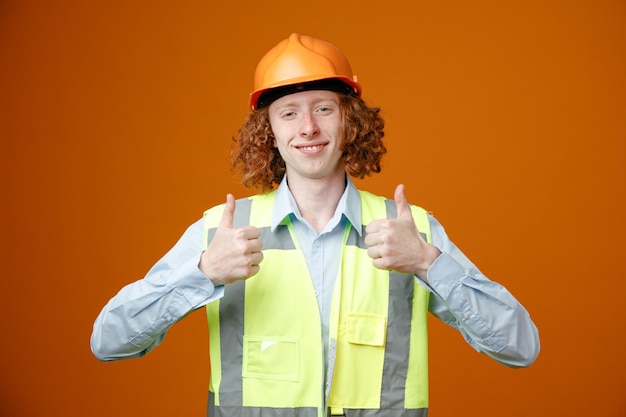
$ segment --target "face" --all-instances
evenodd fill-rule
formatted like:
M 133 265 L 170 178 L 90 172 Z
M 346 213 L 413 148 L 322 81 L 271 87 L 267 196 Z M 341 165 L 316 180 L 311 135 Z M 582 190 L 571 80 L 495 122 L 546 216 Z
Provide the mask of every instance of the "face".
M 275 144 L 285 162 L 288 177 L 290 181 L 299 179 L 331 179 L 344 178 L 344 168 L 340 147 L 342 140 L 342 117 L 339 104 L 339 97 L 337 93 L 323 90 L 311 90 L 292 94 L 279 98 L 269 106 L 269 114 L 270 122 L 275 138 Z

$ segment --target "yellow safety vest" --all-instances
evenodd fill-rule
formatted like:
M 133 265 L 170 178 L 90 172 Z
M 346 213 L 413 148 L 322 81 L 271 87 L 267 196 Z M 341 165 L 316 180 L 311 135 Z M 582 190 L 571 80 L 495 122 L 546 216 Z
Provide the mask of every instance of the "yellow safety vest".
M 364 240 L 366 225 L 373 220 L 396 217 L 395 202 L 360 190 L 363 229 L 361 237 L 350 224 L 345 230 L 340 272 L 334 287 L 331 312 L 326 393 L 322 389 L 324 382 L 324 367 L 320 316 L 315 292 L 304 256 L 288 217 L 274 232 L 270 231 L 275 191 L 237 201 L 233 227 L 252 225 L 260 228 L 264 256 L 259 273 L 250 279 L 226 285 L 223 298 L 206 306 L 209 327 L 211 372 L 208 415 L 214 417 L 244 416 L 249 417 L 325 417 L 327 413 L 350 416 L 377 417 L 426 417 L 428 408 L 427 330 L 428 291 L 417 283 L 415 276 L 373 268 Z M 211 241 L 225 206 L 220 205 L 205 212 L 205 244 Z M 427 214 L 422 208 L 411 206 L 412 214 L 421 233 L 430 243 L 430 229 Z

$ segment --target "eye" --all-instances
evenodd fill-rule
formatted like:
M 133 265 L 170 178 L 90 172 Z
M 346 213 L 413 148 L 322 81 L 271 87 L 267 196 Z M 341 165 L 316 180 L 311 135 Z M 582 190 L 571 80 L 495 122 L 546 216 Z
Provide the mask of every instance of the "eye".
M 322 105 L 318 107 L 317 110 L 318 113 L 328 113 L 332 112 L 333 108 L 330 106 L 324 105 Z

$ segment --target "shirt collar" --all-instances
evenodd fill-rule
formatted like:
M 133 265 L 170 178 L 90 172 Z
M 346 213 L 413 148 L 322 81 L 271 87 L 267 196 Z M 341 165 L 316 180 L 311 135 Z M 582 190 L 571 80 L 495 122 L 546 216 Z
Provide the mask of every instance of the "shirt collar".
M 345 217 L 360 236 L 362 234 L 361 211 L 361 205 L 360 194 L 350 178 L 346 174 L 346 188 L 338 204 L 335 215 L 339 213 Z M 288 216 L 292 214 L 297 217 L 300 217 L 300 213 L 294 198 L 288 187 L 285 175 L 276 191 L 274 203 L 274 208 L 272 217 L 271 230 L 274 231 L 278 225 L 282 224 Z

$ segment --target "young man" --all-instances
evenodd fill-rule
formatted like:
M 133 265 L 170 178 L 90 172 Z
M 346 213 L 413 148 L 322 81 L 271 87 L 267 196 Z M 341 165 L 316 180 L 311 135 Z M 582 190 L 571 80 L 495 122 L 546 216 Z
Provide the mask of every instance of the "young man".
M 426 416 L 428 411 L 426 322 L 428 311 L 460 331 L 470 345 L 510 368 L 532 365 L 539 351 L 538 331 L 526 311 L 505 288 L 485 277 L 450 240 L 434 216 L 407 203 L 402 185 L 398 185 L 392 201 L 356 189 L 350 178 L 380 172 L 380 160 L 386 151 L 382 141 L 384 124 L 377 108 L 368 107 L 360 97 L 362 89 L 343 54 L 329 43 L 294 33 L 263 56 L 257 67 L 250 114 L 236 137 L 232 163 L 241 169 L 244 184 L 265 192 L 236 201 L 229 193 L 225 204 L 210 209 L 142 279 L 125 287 L 105 306 L 95 323 L 90 346 L 98 359 L 106 361 L 142 356 L 161 343 L 169 327 L 192 311 L 206 306 L 210 336 L 211 377 L 208 416 Z

